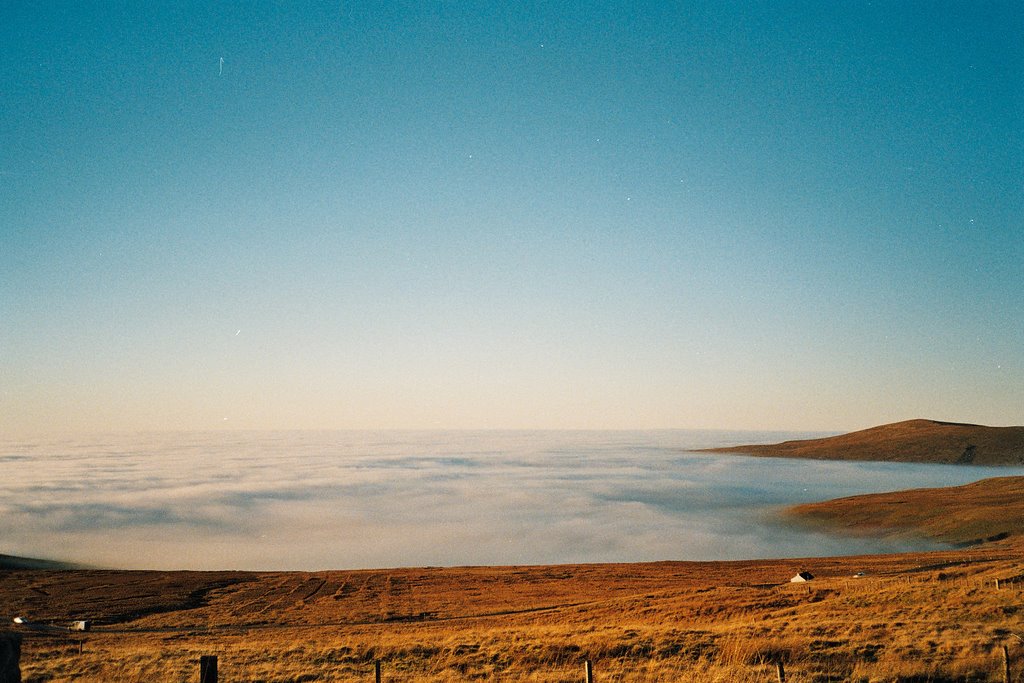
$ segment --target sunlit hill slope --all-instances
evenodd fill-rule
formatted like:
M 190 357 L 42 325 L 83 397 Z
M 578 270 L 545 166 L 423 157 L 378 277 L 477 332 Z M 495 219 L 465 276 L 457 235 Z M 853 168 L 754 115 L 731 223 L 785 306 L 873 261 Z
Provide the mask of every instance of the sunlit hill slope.
M 989 540 L 999 540 L 1024 532 L 1024 477 L 997 477 L 957 487 L 920 489 L 847 497 L 829 501 L 799 505 L 789 509 L 787 515 L 804 522 L 859 534 L 908 535 L 922 536 L 958 545 L 973 545 Z
M 805 440 L 795 440 L 774 444 L 747 445 L 710 449 L 710 452 L 735 453 L 757 456 L 820 459 L 987 465 L 1024 465 L 1024 426 L 997 427 L 916 419 L 871 428 L 837 436 Z

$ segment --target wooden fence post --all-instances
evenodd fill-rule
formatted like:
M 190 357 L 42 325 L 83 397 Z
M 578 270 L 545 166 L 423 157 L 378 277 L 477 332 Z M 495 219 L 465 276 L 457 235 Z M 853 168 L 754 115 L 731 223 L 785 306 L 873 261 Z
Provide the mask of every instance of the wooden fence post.
M 21 683 L 20 659 L 22 636 L 17 633 L 0 633 L 0 683 Z
M 1003 671 L 1003 679 L 1004 683 L 1010 683 L 1010 661 L 1009 657 L 1008 648 L 1005 644 L 1002 647 Z
M 218 683 L 218 678 L 217 655 L 202 655 L 200 658 L 200 683 Z
M 786 678 L 785 670 L 783 662 L 780 660 L 776 662 L 776 670 L 778 683 L 785 683 Z
M 586 683 L 593 683 L 594 680 L 593 675 L 593 669 L 591 660 L 587 659 L 585 662 L 585 679 Z
M 375 674 L 375 683 L 381 683 L 382 679 L 381 664 L 380 660 L 375 660 L 374 664 Z

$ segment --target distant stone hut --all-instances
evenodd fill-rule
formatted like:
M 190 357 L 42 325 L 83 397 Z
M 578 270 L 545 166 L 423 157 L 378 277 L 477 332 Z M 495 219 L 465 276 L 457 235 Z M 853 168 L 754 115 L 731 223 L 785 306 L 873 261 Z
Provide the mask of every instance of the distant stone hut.
M 796 583 L 801 583 L 809 581 L 815 577 L 810 573 L 805 571 L 801 571 L 791 578 L 789 582 Z

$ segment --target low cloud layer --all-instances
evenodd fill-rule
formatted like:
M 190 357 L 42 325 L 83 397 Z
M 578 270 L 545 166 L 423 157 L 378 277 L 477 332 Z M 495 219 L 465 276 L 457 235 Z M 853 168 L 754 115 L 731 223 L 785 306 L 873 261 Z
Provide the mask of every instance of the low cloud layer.
M 128 568 L 324 569 L 422 565 L 513 564 L 614 561 L 731 559 L 886 551 L 908 547 L 889 542 L 831 537 L 784 528 L 773 521 L 773 511 L 784 505 L 872 491 L 965 483 L 995 474 L 984 468 L 776 460 L 692 453 L 689 449 L 743 440 L 736 433 L 664 432 L 396 432 L 312 432 L 117 436 L 91 440 L 0 444 L 0 531 L 5 553 Z

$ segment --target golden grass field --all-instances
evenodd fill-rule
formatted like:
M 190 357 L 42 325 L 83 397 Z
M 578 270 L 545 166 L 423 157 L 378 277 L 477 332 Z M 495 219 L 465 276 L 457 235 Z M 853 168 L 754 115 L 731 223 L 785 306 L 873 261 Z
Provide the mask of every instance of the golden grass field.
M 1002 681 L 1002 645 L 1016 659 L 1012 681 L 1024 680 L 1024 624 L 1021 547 L 1010 539 L 962 550 L 883 556 L 772 561 L 469 568 L 440 568 L 282 573 L 11 570 L 3 573 L 0 595 L 6 616 L 22 615 L 37 623 L 63 625 L 74 619 L 93 619 L 93 629 L 86 633 L 21 630 L 25 637 L 21 664 L 24 681 L 197 681 L 199 655 L 217 654 L 221 681 L 373 681 L 373 661 L 381 660 L 384 681 L 583 681 L 583 660 L 592 659 L 596 681 L 775 681 L 774 660 L 784 660 L 788 681 Z M 807 584 L 790 584 L 787 579 L 804 568 L 817 576 Z

